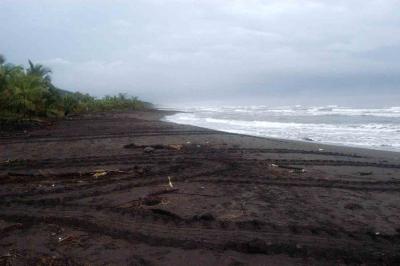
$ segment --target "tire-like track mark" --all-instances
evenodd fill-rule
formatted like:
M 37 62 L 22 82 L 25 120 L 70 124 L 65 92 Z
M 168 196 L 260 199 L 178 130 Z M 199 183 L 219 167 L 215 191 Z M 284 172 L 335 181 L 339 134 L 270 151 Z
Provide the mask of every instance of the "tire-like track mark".
M 176 130 L 175 132 L 172 130 L 167 130 L 164 132 L 155 132 L 152 130 L 148 131 L 129 133 L 114 133 L 97 135 L 77 136 L 68 136 L 70 135 L 62 136 L 47 136 L 49 137 L 37 136 L 26 137 L 23 139 L 11 139 L 4 141 L 0 141 L 0 144 L 8 144 L 31 143 L 36 143 L 59 142 L 66 142 L 86 140 L 105 139 L 110 139 L 127 137 L 131 138 L 136 137 L 141 137 L 164 136 L 176 136 L 181 135 L 185 136 L 190 135 L 211 135 L 230 134 L 228 133 L 223 133 L 216 131 L 210 131 L 202 130 L 192 131 Z
M 169 219 L 160 218 L 161 223 L 139 222 L 126 219 L 116 219 L 108 214 L 99 212 L 93 213 L 88 210 L 79 210 L 73 209 L 60 211 L 41 209 L 37 211 L 40 215 L 32 213 L 28 215 L 26 211 L 14 209 L 6 214 L 0 214 L 1 219 L 21 222 L 29 224 L 50 223 L 77 228 L 91 233 L 105 235 L 133 242 L 145 243 L 151 246 L 174 247 L 189 249 L 201 249 L 234 250 L 246 253 L 275 254 L 285 253 L 294 256 L 310 256 L 334 259 L 338 257 L 344 258 L 351 262 L 357 262 L 357 256 L 370 261 L 383 261 L 390 262 L 398 259 L 399 243 L 397 237 L 389 240 L 383 238 L 378 241 L 361 241 L 353 239 L 346 239 L 311 235 L 276 233 L 272 232 L 241 230 L 220 230 L 220 228 L 213 228 L 211 224 L 201 228 L 182 226 L 171 223 Z M 386 254 L 377 254 L 372 251 L 377 249 L 385 250 Z
M 154 155 L 147 155 L 142 153 L 113 156 L 95 156 L 58 159 L 28 160 L 22 160 L 0 163 L 0 170 L 23 169 L 51 168 L 55 167 L 60 168 L 72 166 L 90 166 L 110 164 L 133 164 L 144 163 L 146 162 L 150 164 L 159 163 L 169 163 L 172 157 L 180 156 L 184 160 L 208 159 L 211 160 L 220 159 L 223 153 L 214 152 L 202 153 L 201 151 L 193 152 L 188 151 L 184 152 L 161 152 Z M 256 161 L 262 161 L 270 164 L 285 165 L 305 165 L 328 166 L 342 166 L 365 167 L 389 168 L 400 169 L 400 165 L 378 162 L 357 161 L 351 160 L 347 161 L 343 160 L 310 160 L 288 159 L 267 159 L 263 160 L 243 159 L 242 156 L 229 156 L 227 160 L 231 159 L 238 163 L 253 163 Z
M 366 191 L 389 192 L 400 192 L 400 181 L 393 181 L 371 182 L 362 182 L 350 181 L 348 182 L 340 180 L 325 180 L 321 179 L 313 180 L 303 180 L 294 178 L 290 179 L 280 178 L 272 178 L 272 179 L 263 177 L 262 179 L 256 178 L 248 178 L 244 179 L 238 178 L 209 178 L 193 179 L 186 182 L 214 183 L 219 184 L 231 185 L 229 184 L 251 184 L 287 187 L 298 187 L 317 188 L 338 189 L 342 189 L 358 191 Z

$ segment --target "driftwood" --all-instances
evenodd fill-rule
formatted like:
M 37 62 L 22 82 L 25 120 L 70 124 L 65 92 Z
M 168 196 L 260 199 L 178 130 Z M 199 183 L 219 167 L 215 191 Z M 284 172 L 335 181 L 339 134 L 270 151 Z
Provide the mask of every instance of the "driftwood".
M 297 167 L 286 165 L 278 165 L 279 168 L 287 169 L 291 170 L 296 173 L 304 173 L 305 171 L 305 169 L 301 167 Z

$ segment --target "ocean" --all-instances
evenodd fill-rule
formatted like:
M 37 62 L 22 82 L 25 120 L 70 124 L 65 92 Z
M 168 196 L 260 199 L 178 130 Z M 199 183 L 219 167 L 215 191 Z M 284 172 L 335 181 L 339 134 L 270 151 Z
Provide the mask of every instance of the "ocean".
M 180 108 L 183 112 L 165 117 L 166 121 L 203 127 L 223 131 L 257 136 L 310 141 L 330 144 L 369 148 L 381 150 L 400 151 L 400 107 L 378 108 L 352 108 L 336 106 L 325 106 L 315 107 L 293 106 L 271 107 L 257 105 L 259 106 L 236 106 Z

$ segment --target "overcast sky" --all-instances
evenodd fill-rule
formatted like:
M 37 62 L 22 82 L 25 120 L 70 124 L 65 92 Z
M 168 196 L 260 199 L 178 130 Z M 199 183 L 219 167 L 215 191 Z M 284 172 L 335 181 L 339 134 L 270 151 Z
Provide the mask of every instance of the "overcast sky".
M 54 84 L 64 89 L 84 91 L 98 96 L 120 92 L 126 92 L 160 104 L 174 104 L 207 102 L 220 104 L 243 103 L 272 104 L 301 104 L 384 105 L 400 105 L 400 0 L 328 0 L 324 1 L 288 0 L 271 1 L 233 0 L 145 0 L 141 1 L 131 0 L 56 0 L 0 0 L 0 52 L 11 62 L 25 65 L 28 58 L 52 67 Z

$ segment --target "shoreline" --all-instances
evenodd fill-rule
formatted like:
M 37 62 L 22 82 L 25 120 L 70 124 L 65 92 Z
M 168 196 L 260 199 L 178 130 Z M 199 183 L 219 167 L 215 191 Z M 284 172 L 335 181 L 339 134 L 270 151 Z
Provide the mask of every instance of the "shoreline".
M 273 137 L 265 135 L 257 135 L 257 134 L 237 132 L 237 130 L 222 130 L 217 128 L 213 128 L 202 125 L 201 127 L 210 129 L 229 133 L 240 134 L 257 137 L 276 139 L 295 141 L 297 141 L 309 143 L 315 143 L 323 145 L 334 146 L 338 146 L 352 148 L 356 148 L 381 151 L 386 151 L 391 152 L 400 153 L 400 150 L 389 146 L 386 147 L 388 148 L 382 148 L 385 146 L 377 146 L 365 145 L 359 144 L 361 145 L 353 144 L 355 145 L 347 144 L 318 141 L 313 139 L 311 140 L 301 139 L 287 138 L 277 137 Z M 198 126 L 194 124 L 187 124 L 183 121 L 184 122 L 176 122 L 172 120 L 168 121 L 170 120 L 163 119 L 163 121 L 168 122 L 172 122 L 172 123 L 189 125 L 196 126 Z M 185 113 L 196 114 L 195 112 L 191 112 L 177 111 L 177 113 Z M 169 116 L 168 114 L 166 117 Z M 252 121 L 247 121 L 250 122 Z
M 254 265 L 277 264 L 293 265 L 328 264 L 393 264 L 397 262 L 400 248 L 400 206 L 397 201 L 400 190 L 400 158 L 393 152 L 343 147 L 296 141 L 249 136 L 160 121 L 167 111 L 140 111 L 86 114 L 59 121 L 47 126 L 0 138 L 0 173 L 0 195 L 2 199 L 0 211 L 0 254 L 11 254 L 3 260 L 24 264 L 37 264 L 42 261 L 59 265 L 99 264 L 208 265 Z
M 285 142 L 291 142 L 300 144 L 305 145 L 309 144 L 312 146 L 321 146 L 321 148 L 336 149 L 334 148 L 345 149 L 350 149 L 359 150 L 363 153 L 373 152 L 382 153 L 391 153 L 400 159 L 400 151 L 372 148 L 357 146 L 355 146 L 326 143 L 317 141 L 308 141 L 304 140 L 288 139 L 276 137 L 262 136 L 253 135 L 226 131 L 215 129 L 204 127 L 188 124 L 178 123 L 164 119 L 168 116 L 173 115 L 179 113 L 192 113 L 188 112 L 168 110 L 168 112 L 172 112 L 172 114 L 167 114 L 161 117 L 160 121 L 167 123 L 172 123 L 178 125 L 182 125 L 196 127 L 205 129 L 212 130 L 228 134 L 232 134 L 242 136 L 251 137 L 269 140 L 273 140 Z M 164 111 L 163 109 L 159 111 Z

